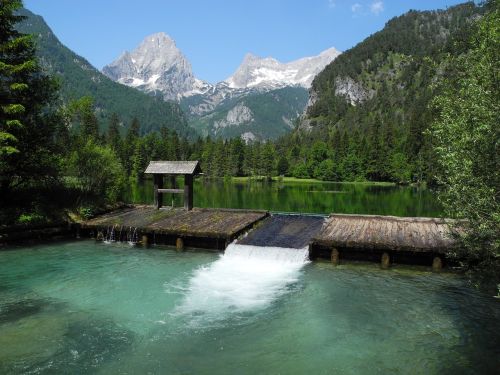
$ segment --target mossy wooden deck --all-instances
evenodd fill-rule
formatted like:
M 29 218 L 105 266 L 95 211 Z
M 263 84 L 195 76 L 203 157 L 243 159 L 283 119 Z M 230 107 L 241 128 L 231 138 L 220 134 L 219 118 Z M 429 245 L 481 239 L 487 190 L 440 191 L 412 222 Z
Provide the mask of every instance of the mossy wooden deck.
M 137 239 L 146 244 L 161 244 L 223 250 L 233 240 L 259 223 L 259 228 L 250 232 L 246 238 L 240 239 L 239 243 L 260 246 L 302 247 L 309 243 L 310 259 L 327 258 L 337 263 L 340 259 L 353 260 L 381 260 L 385 264 L 394 263 L 429 264 L 438 260 L 440 265 L 444 259 L 446 251 L 453 247 L 455 243 L 451 236 L 450 219 L 361 215 L 333 214 L 327 218 L 298 215 L 274 215 L 267 220 L 262 220 L 270 216 L 267 211 L 220 209 L 206 209 L 196 208 L 190 211 L 182 209 L 156 209 L 152 206 L 134 206 L 121 209 L 96 217 L 81 224 L 81 231 L 92 236 L 105 239 L 113 227 L 116 241 L 128 240 L 125 232 L 130 233 L 131 228 L 137 228 Z
M 162 209 L 158 210 L 151 206 L 135 206 L 117 210 L 97 217 L 82 223 L 81 229 L 88 232 L 93 231 L 95 236 L 97 231 L 108 230 L 109 227 L 114 227 L 116 231 L 131 228 L 137 228 L 138 236 L 147 236 L 150 243 L 174 245 L 177 238 L 182 238 L 186 246 L 191 246 L 195 247 L 224 249 L 226 245 L 238 236 L 249 229 L 259 221 L 269 215 L 266 211 L 239 210 L 225 209 L 209 209 L 195 208 L 189 212 L 183 209 Z
M 387 216 L 332 214 L 326 221 L 319 233 L 311 239 L 310 248 L 310 258 L 333 256 L 332 249 L 338 251 L 339 258 L 354 259 L 368 259 L 372 257 L 377 260 L 381 254 L 386 253 L 390 255 L 392 260 L 398 260 L 404 263 L 412 263 L 419 258 L 424 261 L 436 256 L 442 256 L 456 243 L 452 238 L 448 219 Z

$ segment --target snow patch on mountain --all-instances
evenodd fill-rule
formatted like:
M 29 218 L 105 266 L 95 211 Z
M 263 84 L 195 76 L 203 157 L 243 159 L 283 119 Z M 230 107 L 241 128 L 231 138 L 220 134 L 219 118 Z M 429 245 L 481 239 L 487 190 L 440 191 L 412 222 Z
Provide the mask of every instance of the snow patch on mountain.
M 233 75 L 225 80 L 229 87 L 234 88 L 252 88 L 275 89 L 281 87 L 299 85 L 306 88 L 309 88 L 315 76 L 321 71 L 341 53 L 333 47 L 322 52 L 316 56 L 302 58 L 288 63 L 282 63 L 271 57 L 261 58 L 250 53 L 245 56 L 242 63 Z
M 130 52 L 126 51 L 116 60 L 103 68 L 102 72 L 110 78 L 120 83 L 148 92 L 158 92 L 162 94 L 165 100 L 176 100 L 186 93 L 201 93 L 208 89 L 210 85 L 194 77 L 190 63 L 177 47 L 174 40 L 164 33 L 160 32 L 146 37 L 137 48 Z

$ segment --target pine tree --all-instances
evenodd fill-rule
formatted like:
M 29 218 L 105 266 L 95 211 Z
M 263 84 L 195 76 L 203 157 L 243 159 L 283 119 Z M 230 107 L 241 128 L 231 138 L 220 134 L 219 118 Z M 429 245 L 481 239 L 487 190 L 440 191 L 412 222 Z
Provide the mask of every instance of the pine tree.
M 0 183 L 1 195 L 5 196 L 13 187 L 27 184 L 31 182 L 39 183 L 43 181 L 53 180 L 58 174 L 58 164 L 54 141 L 55 124 L 59 121 L 57 113 L 52 106 L 55 100 L 57 87 L 53 80 L 43 74 L 36 59 L 34 46 L 31 36 L 19 33 L 15 28 L 15 24 L 24 18 L 15 14 L 16 10 L 22 7 L 22 2 L 18 0 L 2 0 L 0 4 L 0 173 L 1 179 Z
M 108 128 L 107 138 L 107 142 L 115 152 L 119 156 L 121 152 L 121 137 L 119 128 L 120 122 L 118 115 L 115 113 L 113 113 L 109 121 Z
M 268 178 L 272 177 L 275 173 L 276 165 L 276 152 L 274 146 L 271 142 L 267 142 L 263 147 L 262 154 L 262 174 Z
M 132 160 L 134 153 L 136 149 L 136 145 L 139 139 L 140 124 L 137 118 L 133 118 L 131 125 L 127 132 L 123 146 L 122 151 L 122 155 L 121 159 L 127 175 L 130 176 L 132 172 L 133 160 Z

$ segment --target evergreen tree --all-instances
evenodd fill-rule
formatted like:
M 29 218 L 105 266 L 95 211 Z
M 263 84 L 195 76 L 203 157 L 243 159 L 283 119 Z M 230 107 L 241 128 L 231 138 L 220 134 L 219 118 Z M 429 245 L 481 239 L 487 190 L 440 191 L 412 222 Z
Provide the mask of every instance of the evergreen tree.
M 89 97 L 84 97 L 83 100 L 81 109 L 82 123 L 82 136 L 86 139 L 91 138 L 95 140 L 99 140 L 99 124 L 95 112 L 93 103 L 93 99 Z
M 144 171 L 149 161 L 150 157 L 148 157 L 147 146 L 146 141 L 147 143 L 147 138 L 138 139 L 135 143 L 135 148 L 132 157 L 132 165 L 131 176 L 138 181 L 143 179 L 144 175 Z
M 130 127 L 127 132 L 124 142 L 122 150 L 122 155 L 121 160 L 127 176 L 130 176 L 132 172 L 133 160 L 133 156 L 135 152 L 137 143 L 139 139 L 140 124 L 137 118 L 134 118 L 131 123 Z
M 107 142 L 115 152 L 118 156 L 121 154 L 121 137 L 119 128 L 120 122 L 118 115 L 115 113 L 113 113 L 109 121 L 108 128 L 107 138 L 106 140 Z
M 279 159 L 278 161 L 277 168 L 278 175 L 285 176 L 283 175 L 288 175 L 289 169 L 289 163 L 286 157 L 282 155 Z
M 53 81 L 43 73 L 36 59 L 34 46 L 31 36 L 17 32 L 14 25 L 23 18 L 14 14 L 22 6 L 22 2 L 17 0 L 2 0 L 0 4 L 0 185 L 0 194 L 3 198 L 7 198 L 9 192 L 15 187 L 35 183 L 54 181 L 58 174 L 58 161 L 54 139 L 54 131 L 59 119 L 58 112 L 52 107 L 56 97 L 57 87 Z
M 262 174 L 269 178 L 276 174 L 276 152 L 274 146 L 271 142 L 267 142 L 263 147 L 262 154 Z

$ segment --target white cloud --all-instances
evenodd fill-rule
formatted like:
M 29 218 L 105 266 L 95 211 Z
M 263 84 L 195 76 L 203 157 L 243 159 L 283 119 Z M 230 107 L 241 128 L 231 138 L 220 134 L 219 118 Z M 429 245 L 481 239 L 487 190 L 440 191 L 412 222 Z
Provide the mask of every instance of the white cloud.
M 352 12 L 355 13 L 356 13 L 362 9 L 362 5 L 359 3 L 354 3 L 351 7 Z
M 329 8 L 335 8 L 336 6 L 336 0 L 328 0 L 328 4 Z
M 383 12 L 384 8 L 384 6 L 383 1 L 377 0 L 378 1 L 374 1 L 370 6 L 370 10 L 373 14 L 377 15 L 382 12 Z

